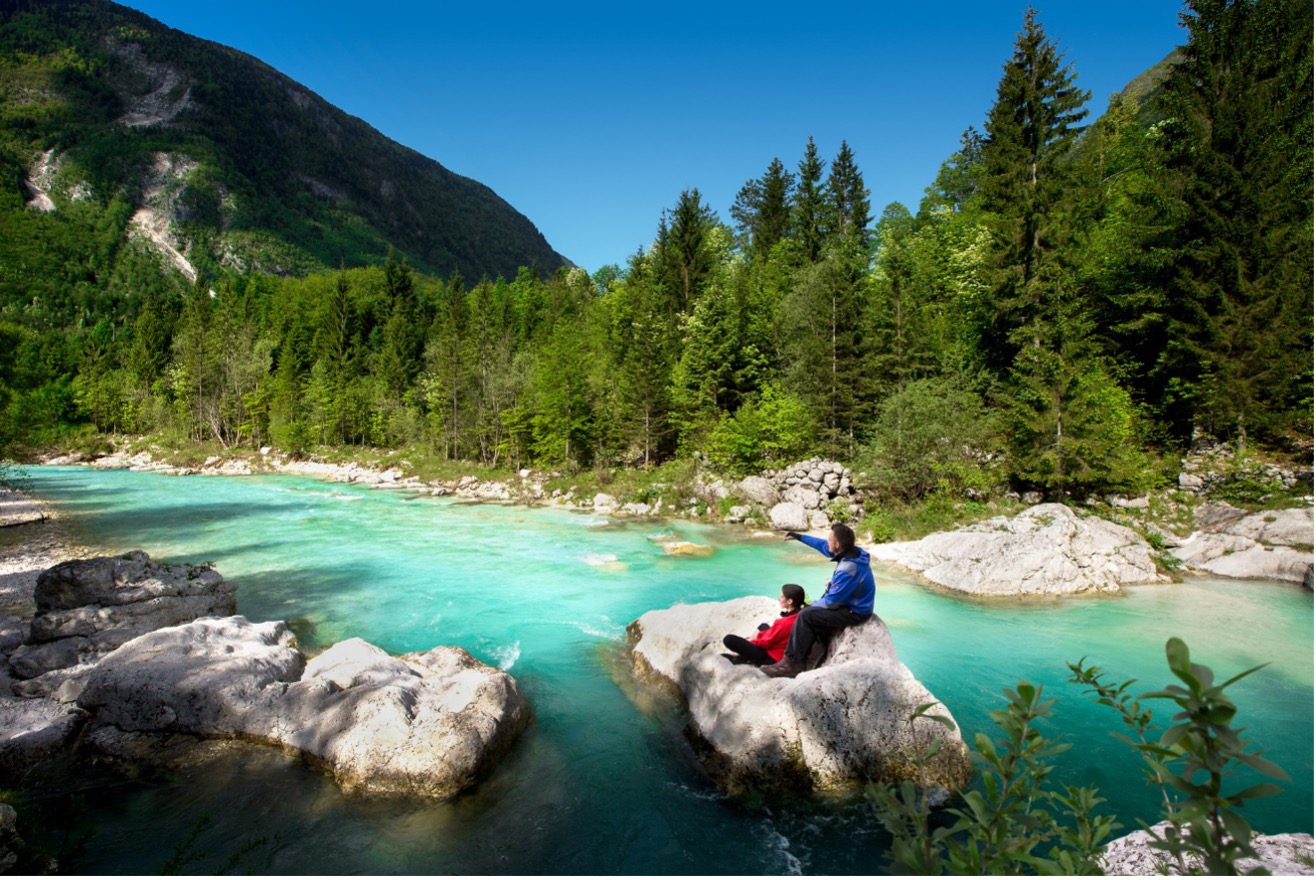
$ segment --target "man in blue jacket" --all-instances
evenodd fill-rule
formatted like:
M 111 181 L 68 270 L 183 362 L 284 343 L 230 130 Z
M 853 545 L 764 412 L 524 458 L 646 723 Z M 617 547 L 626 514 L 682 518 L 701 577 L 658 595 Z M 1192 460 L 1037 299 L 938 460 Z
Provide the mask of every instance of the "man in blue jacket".
M 875 594 L 875 584 L 868 553 L 855 545 L 855 535 L 851 528 L 843 524 L 834 524 L 826 540 L 790 531 L 785 533 L 786 540 L 798 540 L 832 559 L 837 565 L 823 595 L 799 612 L 782 661 L 762 668 L 767 675 L 777 677 L 793 677 L 803 671 L 814 643 L 840 629 L 864 623 L 872 616 Z

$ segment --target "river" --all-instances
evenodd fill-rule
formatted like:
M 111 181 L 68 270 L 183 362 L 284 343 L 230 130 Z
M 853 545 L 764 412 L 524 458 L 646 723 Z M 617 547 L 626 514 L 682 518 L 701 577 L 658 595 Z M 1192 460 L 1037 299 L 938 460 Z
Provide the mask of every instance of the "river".
M 862 798 L 726 798 L 707 780 L 683 735 L 681 710 L 634 687 L 625 657 L 625 625 L 650 608 L 776 592 L 782 582 L 799 582 L 815 598 L 831 571 L 826 560 L 806 548 L 733 528 L 676 521 L 627 521 L 560 510 L 470 503 L 285 477 L 178 477 L 84 468 L 30 468 L 32 490 L 59 506 L 78 540 L 116 552 L 139 548 L 164 561 L 210 561 L 238 586 L 238 611 L 253 620 L 292 619 L 303 643 L 315 647 L 357 635 L 395 653 L 455 644 L 516 676 L 535 709 L 536 721 L 493 774 L 468 795 L 440 804 L 400 798 L 344 797 L 323 774 L 269 748 L 223 750 L 173 775 L 96 785 L 83 793 L 79 816 L 95 832 L 79 870 L 96 873 L 156 872 L 195 827 L 193 871 L 214 872 L 229 855 L 257 873 L 663 874 L 877 873 L 883 864 L 884 833 Z M 1200 579 L 1131 589 L 1121 596 L 1027 603 L 969 601 L 931 590 L 897 574 L 878 572 L 877 611 L 888 624 L 901 658 L 969 731 L 994 731 L 988 713 L 1001 705 L 1001 689 L 1028 678 L 1058 702 L 1045 731 L 1074 745 L 1057 760 L 1062 781 L 1097 785 L 1128 831 L 1156 818 L 1158 798 L 1128 747 L 1109 735 L 1119 721 L 1067 682 L 1065 663 L 1085 656 L 1119 680 L 1137 678 L 1140 692 L 1172 681 L 1164 660 L 1165 639 L 1177 634 L 1220 678 L 1266 662 L 1270 664 L 1233 688 L 1246 736 L 1293 777 L 1282 795 L 1247 807 L 1253 826 L 1271 833 L 1313 830 L 1313 594 L 1291 584 Z M 664 540 L 689 540 L 715 548 L 708 558 L 673 558 L 662 554 Z M 29 794 L 19 808 L 50 815 L 68 808 L 65 801 Z

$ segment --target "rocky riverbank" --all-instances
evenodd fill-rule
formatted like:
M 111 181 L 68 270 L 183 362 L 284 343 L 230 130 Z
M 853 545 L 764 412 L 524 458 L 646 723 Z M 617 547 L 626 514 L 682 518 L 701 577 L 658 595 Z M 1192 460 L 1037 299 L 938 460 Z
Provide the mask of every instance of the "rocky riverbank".
M 1195 526 L 1188 537 L 1146 520 L 1135 530 L 1062 504 L 1034 505 L 1013 518 L 999 517 L 914 541 L 874 545 L 873 558 L 918 573 L 936 586 L 980 596 L 1052 596 L 1076 593 L 1117 592 L 1125 585 L 1168 582 L 1174 570 L 1225 577 L 1272 579 L 1312 585 L 1312 506 L 1254 513 L 1209 500 L 1173 506 Z M 549 475 L 525 470 L 506 480 L 487 480 L 468 475 L 449 481 L 421 481 L 398 467 L 379 470 L 358 464 L 287 458 L 267 448 L 257 452 L 212 457 L 197 467 L 181 467 L 156 460 L 149 452 L 113 453 L 93 458 L 71 456 L 44 458 L 45 464 L 86 464 L 99 468 L 123 468 L 184 476 L 191 474 L 228 475 L 284 473 L 343 483 L 489 502 L 550 505 L 620 517 L 682 516 L 801 531 L 825 529 L 834 519 L 853 520 L 864 510 L 851 472 L 837 462 L 816 459 L 735 481 L 696 479 L 690 498 L 671 490 L 643 501 L 623 501 L 609 494 L 545 488 Z M 1144 519 L 1152 500 L 1115 498 L 1106 500 L 1114 519 Z M 1214 485 L 1229 485 L 1205 458 L 1184 459 L 1184 472 Z M 1296 487 L 1310 476 L 1274 469 L 1259 473 L 1278 487 Z
M 0 618 L 0 784 L 16 787 L 41 778 L 42 765 L 57 769 L 86 760 L 117 758 L 135 766 L 152 761 L 153 749 L 142 740 L 158 736 L 247 741 L 278 746 L 327 769 L 344 788 L 448 798 L 470 787 L 506 752 L 531 720 L 530 708 L 512 676 L 481 663 L 459 648 L 445 646 L 396 658 L 356 638 L 339 644 L 312 659 L 301 652 L 285 622 L 254 623 L 234 614 L 236 586 L 208 566 L 160 565 L 138 550 L 117 557 L 66 558 L 80 552 L 51 531 L 58 518 L 37 502 L 8 499 L 10 508 L 43 511 L 47 518 L 27 516 L 16 541 L 0 550 L 8 615 Z
M 801 531 L 826 528 L 834 519 L 858 517 L 863 510 L 849 469 L 834 461 L 813 459 L 737 481 L 696 479 L 693 487 L 682 492 L 673 487 L 656 486 L 647 501 L 623 500 L 604 492 L 588 493 L 574 489 L 548 489 L 549 474 L 524 468 L 508 479 L 484 479 L 470 474 L 451 480 L 422 480 L 409 473 L 405 464 L 379 469 L 352 462 L 341 463 L 285 456 L 267 447 L 255 452 L 213 456 L 198 465 L 176 465 L 156 458 L 150 451 L 116 452 L 93 456 L 74 453 L 40 457 L 39 463 L 47 465 L 85 465 L 101 469 L 121 469 L 177 476 L 244 476 L 262 473 L 278 473 L 310 477 L 327 481 L 480 501 L 559 506 L 609 516 L 706 518 L 710 510 L 725 511 L 714 517 L 732 523 L 756 524 Z

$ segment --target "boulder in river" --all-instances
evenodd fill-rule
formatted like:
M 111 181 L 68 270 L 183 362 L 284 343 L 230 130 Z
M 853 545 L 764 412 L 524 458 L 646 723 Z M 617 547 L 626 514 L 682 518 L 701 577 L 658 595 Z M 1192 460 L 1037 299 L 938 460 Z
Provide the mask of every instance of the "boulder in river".
M 257 740 L 289 748 L 322 765 L 347 789 L 449 797 L 467 788 L 507 750 L 530 721 L 530 709 L 511 675 L 480 663 L 460 648 L 443 647 L 395 658 L 358 638 L 339 643 L 308 663 L 284 622 L 253 623 L 238 617 L 204 619 L 143 635 L 101 659 L 85 678 L 77 704 L 96 720 L 126 730 Z
M 30 624 L 27 642 L 8 655 L 13 677 L 30 680 L 50 672 L 92 662 L 134 638 L 164 626 L 171 626 L 208 615 L 232 615 L 236 610 L 236 584 L 227 581 L 209 566 L 167 565 L 151 561 L 143 551 L 133 551 L 119 556 L 72 560 L 45 570 L 37 579 L 34 596 L 37 612 Z
M 684 698 L 698 742 L 709 747 L 705 756 L 710 772 L 729 790 L 789 788 L 835 790 L 871 779 L 894 781 L 915 778 L 914 750 L 923 753 L 933 741 L 941 741 L 940 751 L 928 769 L 928 780 L 940 792 L 959 790 L 969 779 L 968 753 L 959 732 L 925 718 L 911 724 L 909 717 L 920 704 L 938 702 L 899 660 L 885 624 L 878 618 L 837 634 L 820 665 L 793 678 L 770 678 L 754 665 L 731 665 L 723 656 L 722 637 L 729 633 L 753 633 L 758 623 L 776 618 L 777 604 L 768 597 L 750 597 L 728 601 L 675 606 L 646 613 L 628 627 L 633 660 L 640 677 L 676 688 Z M 949 711 L 938 705 L 934 713 L 949 716 Z
M 1033 506 L 1012 518 L 998 517 L 950 532 L 937 532 L 918 541 L 883 544 L 868 548 L 871 556 L 920 573 L 931 582 L 958 591 L 985 596 L 1042 596 L 1096 592 L 1118 592 L 1122 585 L 1167 582 L 1170 578 L 1159 571 L 1150 545 L 1135 531 L 1096 517 L 1083 517 L 1065 505 L 1052 503 Z

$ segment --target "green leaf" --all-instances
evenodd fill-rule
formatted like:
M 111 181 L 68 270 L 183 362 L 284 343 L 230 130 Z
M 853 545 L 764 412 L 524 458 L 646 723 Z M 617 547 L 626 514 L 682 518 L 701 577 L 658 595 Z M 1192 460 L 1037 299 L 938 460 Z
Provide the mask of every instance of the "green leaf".
M 1290 778 L 1284 770 L 1277 765 L 1263 758 L 1258 754 L 1242 754 L 1238 756 L 1238 760 L 1253 769 L 1268 776 L 1290 782 Z
M 1233 795 L 1231 798 L 1241 800 L 1248 800 L 1274 796 L 1282 793 L 1284 789 L 1272 783 L 1258 783 Z
M 1167 641 L 1166 648 L 1167 661 L 1170 669 L 1175 675 L 1184 680 L 1186 676 L 1191 675 L 1189 650 L 1186 644 L 1180 638 L 1172 637 Z

